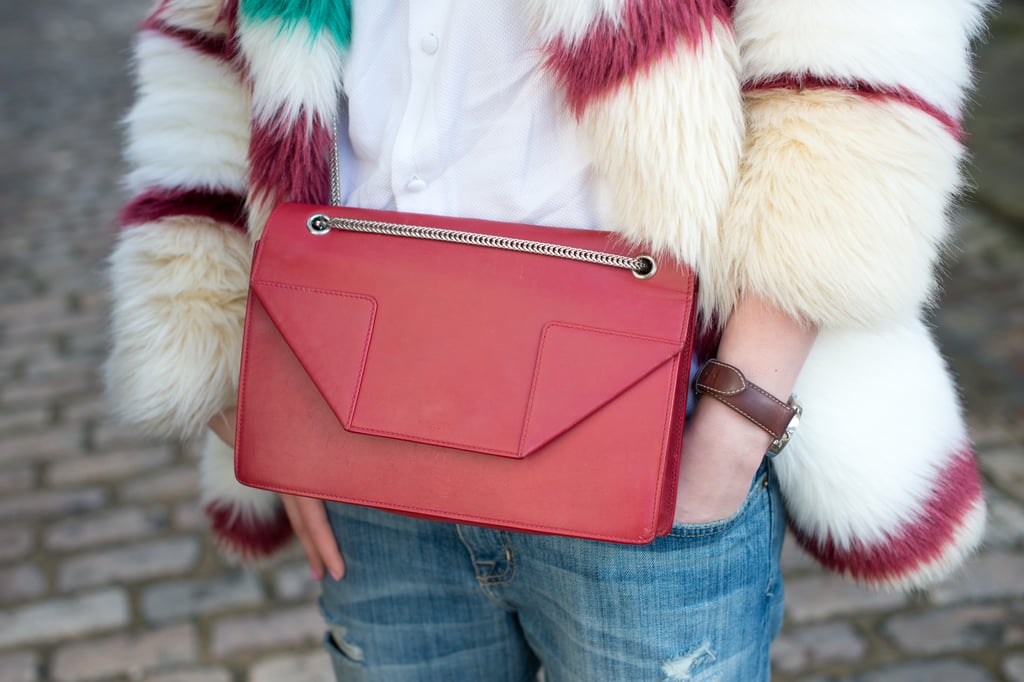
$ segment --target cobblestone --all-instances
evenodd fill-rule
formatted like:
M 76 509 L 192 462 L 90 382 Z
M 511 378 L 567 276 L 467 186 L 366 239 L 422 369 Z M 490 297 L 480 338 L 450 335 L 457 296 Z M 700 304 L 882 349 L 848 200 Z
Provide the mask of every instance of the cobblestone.
M 0 603 L 9 603 L 23 601 L 45 594 L 47 590 L 47 582 L 45 577 L 39 569 L 34 564 L 23 564 L 17 566 L 0 570 Z
M 895 666 L 876 672 L 853 678 L 846 678 L 853 682 L 995 682 L 994 678 L 984 670 L 974 665 L 958 661 L 942 661 L 938 662 L 915 663 Z
M 1024 576 L 1024 555 L 1004 552 L 993 552 L 978 557 L 972 562 L 970 570 L 932 590 L 930 594 L 932 600 L 937 604 L 947 604 L 971 600 L 992 599 L 1006 599 L 1020 596 L 1022 588 L 1021 576 Z
M 853 627 L 845 623 L 832 623 L 822 625 L 805 627 L 797 631 L 781 635 L 773 645 L 771 657 L 773 668 L 785 672 L 794 672 L 831 663 L 856 661 L 862 658 L 867 650 L 867 645 L 862 637 L 857 634 Z
M 201 505 L 199 501 L 195 499 L 191 499 L 177 505 L 174 510 L 173 515 L 173 522 L 174 528 L 184 531 L 205 530 L 208 526 L 207 518 L 204 513 Z
M 85 489 L 35 492 L 27 494 L 7 496 L 0 500 L 0 521 L 38 520 L 76 514 L 101 508 L 106 504 L 108 497 L 107 492 L 97 488 L 83 488 Z
M 989 509 L 988 525 L 986 529 L 985 544 L 987 548 L 1002 549 L 1014 549 L 1024 541 L 1024 508 L 1001 493 L 993 490 L 987 494 Z
M 137 450 L 96 454 L 69 459 L 51 464 L 46 477 L 49 485 L 61 486 L 102 481 L 123 479 L 137 473 L 156 468 L 166 464 L 172 459 L 174 453 L 170 446 L 159 446 L 144 450 Z
M 77 315 L 71 314 L 59 317 L 36 318 L 8 328 L 7 333 L 7 339 L 12 342 L 29 341 L 48 336 L 67 334 L 101 333 L 107 322 L 105 316 L 92 313 Z
M 9 382 L 2 394 L 2 402 L 4 406 L 48 404 L 53 401 L 73 395 L 80 395 L 94 392 L 98 381 L 94 367 L 88 370 L 55 372 L 41 376 L 35 376 L 22 382 Z
M 980 459 L 984 472 L 1003 490 L 1014 496 L 1019 500 L 1024 500 L 1024 451 L 1020 448 L 1010 448 L 987 453 L 983 453 Z
M 198 651 L 198 639 L 194 626 L 186 624 L 181 624 L 144 633 L 140 635 L 118 635 L 106 638 L 61 645 L 54 655 L 51 674 L 55 682 L 74 682 L 125 674 L 136 680 L 146 671 L 169 665 L 195 662 Z
M 74 426 L 52 429 L 3 437 L 0 441 L 0 465 L 6 466 L 7 462 L 31 459 L 37 461 L 53 459 L 66 456 L 76 451 L 82 440 L 82 430 Z
M 906 651 L 929 654 L 966 650 L 991 649 L 1024 644 L 1024 609 L 999 606 L 971 606 L 909 615 L 894 616 L 885 623 L 884 631 L 888 637 Z
M 0 493 L 24 492 L 35 488 L 37 476 L 35 467 L 30 465 L 23 465 L 21 466 L 13 466 L 0 470 Z
M 317 643 L 322 638 L 325 627 L 322 617 L 313 606 L 304 606 L 297 608 L 281 609 L 267 615 L 232 617 L 223 618 L 214 623 L 212 639 L 212 651 L 218 657 L 228 657 L 243 652 L 259 651 L 276 646 L 308 645 Z
M 787 615 L 796 623 L 801 623 L 869 611 L 880 611 L 895 610 L 907 602 L 906 594 L 899 593 L 867 591 L 834 575 L 817 574 L 793 579 L 786 582 L 785 587 Z
M 224 669 L 215 669 L 206 668 L 198 669 L 182 670 L 149 675 L 144 678 L 143 682 L 232 682 L 232 678 L 230 672 Z
M 92 437 L 92 446 L 99 451 L 114 449 L 133 449 L 139 447 L 143 448 L 159 444 L 159 441 L 144 437 L 138 430 L 125 425 L 110 421 L 104 421 L 94 429 Z M 97 401 L 92 401 L 89 405 L 95 405 Z M 102 416 L 100 415 L 88 415 L 91 416 Z
M 256 606 L 264 602 L 264 592 L 257 577 L 250 572 L 236 571 L 224 572 L 213 579 L 180 581 L 161 584 L 147 588 L 142 598 L 142 610 L 148 622 L 159 623 L 185 617 L 192 617 L 235 608 Z
M 803 572 L 817 568 L 817 564 L 813 557 L 802 549 L 798 544 L 792 534 L 787 534 L 784 544 L 781 559 L 782 570 L 788 574 Z
M 249 682 L 278 682 L 285 679 L 291 682 L 325 682 L 333 678 L 330 661 L 327 656 L 326 652 L 318 651 L 302 655 L 293 655 L 277 657 L 262 662 L 252 667 L 249 677 Z
M 59 551 L 77 550 L 115 542 L 145 537 L 161 530 L 167 526 L 166 513 L 162 511 L 146 510 L 135 508 L 126 508 L 83 518 L 73 518 L 54 524 L 47 533 L 44 542 L 49 549 Z
M 129 621 L 129 608 L 127 596 L 122 590 L 111 589 L 105 591 L 59 599 L 47 600 L 16 608 L 0 611 L 0 647 L 42 642 L 54 642 L 67 638 L 81 636 L 127 625 Z
M 174 500 L 180 499 L 191 496 L 198 490 L 198 472 L 194 464 L 188 466 L 143 477 L 136 481 L 123 486 L 121 496 L 123 500 L 131 502 L 148 501 L 148 502 Z
M 48 425 L 50 421 L 50 410 L 46 407 L 34 407 L 32 408 L 5 408 L 0 415 L 0 434 L 14 434 L 30 430 L 37 430 Z
M 33 547 L 34 543 L 32 533 L 28 527 L 0 526 L 0 561 L 6 561 L 20 558 L 28 553 Z
M 122 582 L 138 582 L 150 578 L 182 574 L 194 568 L 199 558 L 199 542 L 193 538 L 175 538 L 134 545 L 122 548 L 101 550 L 68 559 L 60 568 L 59 586 L 61 590 L 66 591 L 87 587 Z
M 319 594 L 319 583 L 311 578 L 309 565 L 306 561 L 303 560 L 285 565 L 277 569 L 274 576 L 274 593 L 277 598 L 284 601 L 311 600 Z
M 1006 660 L 1004 667 L 1004 672 L 1010 682 L 1024 682 L 1024 656 L 1015 656 Z
M 101 400 L 97 400 L 95 396 L 90 396 L 85 398 L 69 399 L 61 402 L 57 407 L 60 418 L 68 423 L 76 424 L 93 420 L 110 418 L 107 412 L 107 407 Z M 141 443 L 142 439 L 137 437 L 132 443 Z
M 0 680 L 7 682 L 39 682 L 39 665 L 38 658 L 32 651 L 0 656 Z

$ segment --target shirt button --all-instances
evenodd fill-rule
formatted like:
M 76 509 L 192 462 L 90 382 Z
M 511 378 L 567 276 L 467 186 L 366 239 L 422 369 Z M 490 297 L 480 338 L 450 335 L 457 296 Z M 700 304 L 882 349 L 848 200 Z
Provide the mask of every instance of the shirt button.
M 426 54 L 431 55 L 435 54 L 437 52 L 439 45 L 439 40 L 436 34 L 432 33 L 428 33 L 421 38 L 421 48 Z
M 413 176 L 406 185 L 406 189 L 411 192 L 420 192 L 426 189 L 427 185 L 426 181 L 416 176 Z

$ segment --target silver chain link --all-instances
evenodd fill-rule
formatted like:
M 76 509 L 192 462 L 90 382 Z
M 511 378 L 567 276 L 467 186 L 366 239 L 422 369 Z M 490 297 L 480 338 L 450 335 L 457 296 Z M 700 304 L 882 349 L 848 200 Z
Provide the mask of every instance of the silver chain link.
M 337 117 L 333 117 L 331 122 L 332 134 L 332 142 L 330 150 L 330 199 L 331 205 L 340 207 L 342 203 L 340 171 L 338 121 Z
M 492 235 L 413 225 L 335 217 L 331 218 L 323 214 L 313 214 L 306 223 L 310 232 L 317 235 L 325 234 L 332 230 L 359 232 L 441 241 L 543 255 L 615 267 L 632 271 L 638 278 L 647 279 L 656 272 L 656 263 L 650 255 L 631 257 L 562 245 Z

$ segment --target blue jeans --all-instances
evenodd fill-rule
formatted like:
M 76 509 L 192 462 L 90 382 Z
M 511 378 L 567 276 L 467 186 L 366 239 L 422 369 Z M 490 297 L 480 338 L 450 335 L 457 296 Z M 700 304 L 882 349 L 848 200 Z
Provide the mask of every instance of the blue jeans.
M 783 591 L 779 560 L 785 524 L 775 475 L 766 463 L 759 471 L 740 510 L 726 519 L 706 524 L 678 524 L 669 535 L 638 546 L 503 531 L 414 519 L 372 509 L 328 503 L 329 517 L 347 564 L 347 576 L 338 583 L 327 577 L 322 584 L 321 610 L 329 625 L 326 641 L 338 681 L 421 682 L 529 682 L 543 663 L 546 682 L 596 682 L 691 681 L 752 682 L 769 679 L 769 645 L 781 625 Z

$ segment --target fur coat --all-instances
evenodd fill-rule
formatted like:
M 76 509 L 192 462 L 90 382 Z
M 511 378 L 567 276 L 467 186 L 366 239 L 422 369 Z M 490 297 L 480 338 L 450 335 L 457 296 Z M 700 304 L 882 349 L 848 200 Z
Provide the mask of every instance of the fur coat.
M 806 410 L 795 439 L 775 461 L 795 537 L 825 566 L 869 585 L 918 588 L 950 574 L 979 545 L 986 520 L 982 490 L 954 384 L 922 317 L 935 293 L 935 264 L 948 237 L 950 202 L 961 186 L 961 118 L 970 75 L 969 40 L 979 31 L 987 0 L 821 2 L 804 0 L 523 0 L 522 17 L 536 37 L 538 65 L 557 85 L 564 115 L 589 136 L 603 192 L 615 213 L 612 228 L 638 244 L 673 255 L 695 268 L 701 280 L 699 307 L 703 320 L 725 320 L 740 295 L 754 293 L 822 330 L 794 389 Z M 110 394 L 120 415 L 158 435 L 194 436 L 219 409 L 234 404 L 251 247 L 278 201 L 327 202 L 329 177 L 328 153 L 351 29 L 350 0 L 160 0 L 142 26 L 136 48 L 138 97 L 127 118 L 130 199 L 111 261 L 113 348 L 106 369 Z M 230 450 L 210 441 L 202 463 L 204 504 L 224 545 L 247 557 L 267 554 L 287 540 L 290 530 L 274 495 L 235 483 Z

